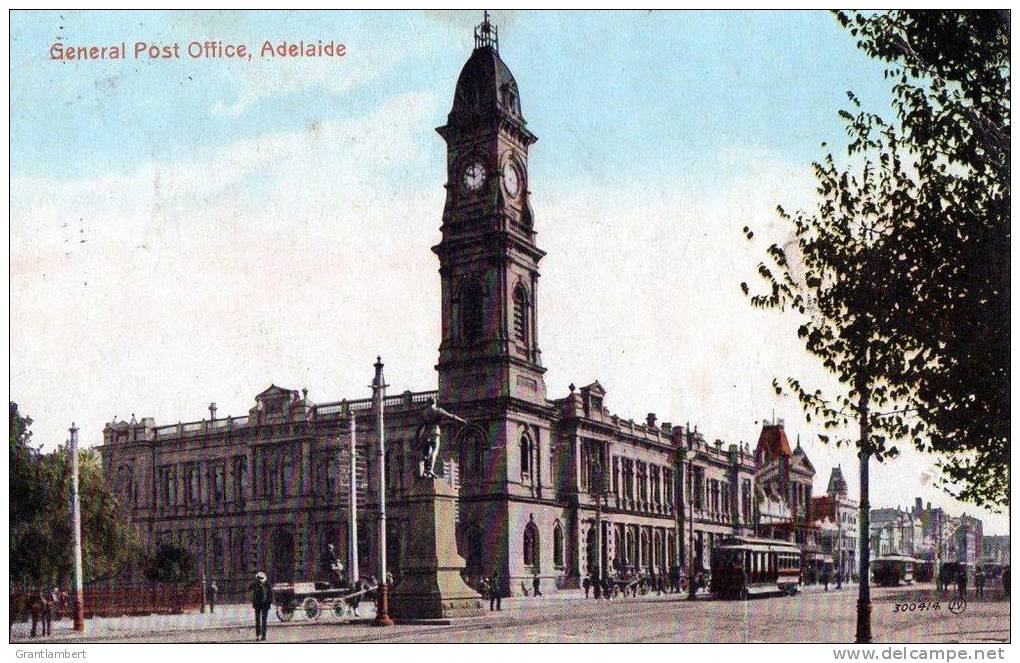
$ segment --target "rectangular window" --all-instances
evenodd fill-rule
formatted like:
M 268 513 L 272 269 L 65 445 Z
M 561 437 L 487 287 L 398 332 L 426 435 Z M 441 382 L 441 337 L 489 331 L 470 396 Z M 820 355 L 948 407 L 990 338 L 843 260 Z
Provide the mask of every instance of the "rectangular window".
M 248 474 L 247 457 L 243 455 L 239 455 L 234 457 L 234 499 L 238 502 L 244 502 L 249 493 L 248 484 Z
M 694 484 L 692 494 L 694 498 L 694 508 L 702 511 L 704 504 L 705 487 L 704 474 L 704 468 L 698 467 L 694 467 Z
M 749 525 L 752 521 L 752 496 L 751 479 L 743 479 L 741 493 L 742 514 L 743 522 Z

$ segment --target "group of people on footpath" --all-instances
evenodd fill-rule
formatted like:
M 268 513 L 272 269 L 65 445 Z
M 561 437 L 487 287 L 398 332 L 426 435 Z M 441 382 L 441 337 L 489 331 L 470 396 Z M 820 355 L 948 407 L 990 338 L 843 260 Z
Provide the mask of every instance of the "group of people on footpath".
M 657 572 L 653 569 L 645 573 L 633 573 L 627 570 L 615 575 L 606 575 L 601 578 L 597 575 L 588 575 L 581 581 L 586 597 L 610 599 L 623 595 L 624 599 L 628 596 L 636 597 L 639 593 L 644 594 L 654 592 L 659 595 L 682 593 L 687 591 L 685 580 L 679 569 L 674 568 L 670 573 Z M 695 588 L 700 589 L 706 587 L 705 574 L 699 572 L 694 577 Z
M 55 616 L 59 619 L 60 606 L 65 603 L 66 594 L 54 587 L 48 590 L 40 589 L 34 591 L 28 596 L 27 606 L 32 622 L 30 637 L 37 637 L 37 632 L 41 630 L 41 635 L 45 637 L 52 634 L 52 622 Z
M 958 597 L 967 599 L 968 584 L 969 580 L 967 569 L 962 566 L 958 568 L 943 566 L 938 577 L 938 589 L 943 592 L 948 591 L 950 586 L 955 582 Z M 984 598 L 986 585 L 988 580 L 988 574 L 983 566 L 977 566 L 974 571 L 974 598 Z M 1010 572 L 1010 566 L 1004 566 L 1001 571 L 1000 580 L 1004 597 L 1009 598 Z

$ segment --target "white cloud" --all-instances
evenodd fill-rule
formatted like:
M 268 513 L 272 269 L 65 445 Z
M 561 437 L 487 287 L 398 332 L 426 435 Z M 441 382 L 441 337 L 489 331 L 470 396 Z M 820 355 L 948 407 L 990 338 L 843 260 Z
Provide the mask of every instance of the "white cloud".
M 235 96 L 215 101 L 210 111 L 213 115 L 235 118 L 240 116 L 260 102 L 268 98 L 304 90 L 321 89 L 340 96 L 394 69 L 397 64 L 410 53 L 409 48 L 395 43 L 387 48 L 359 50 L 349 47 L 344 57 L 288 58 L 262 58 L 256 53 L 253 57 L 261 61 L 242 68 L 241 72 L 231 72 L 230 88 L 237 88 Z M 261 43 L 255 49 L 261 49 Z

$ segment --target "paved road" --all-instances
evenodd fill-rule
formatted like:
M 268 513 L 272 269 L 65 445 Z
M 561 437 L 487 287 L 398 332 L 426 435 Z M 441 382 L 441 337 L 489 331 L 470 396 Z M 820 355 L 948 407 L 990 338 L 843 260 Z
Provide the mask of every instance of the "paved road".
M 288 624 L 271 621 L 269 642 L 590 642 L 851 642 L 855 631 L 856 587 L 837 591 L 810 591 L 794 597 L 767 597 L 744 601 L 699 600 L 691 603 L 674 596 L 650 596 L 606 602 L 576 598 L 516 599 L 506 602 L 504 611 L 444 626 L 397 626 L 381 630 L 364 623 L 308 622 L 295 621 Z M 979 601 L 972 598 L 960 615 L 949 611 L 948 597 L 938 596 L 931 586 L 912 588 L 873 589 L 873 631 L 876 642 L 946 642 L 997 643 L 1009 641 L 1009 604 L 998 590 Z M 214 629 L 190 628 L 117 637 L 118 642 L 240 642 L 252 640 L 252 629 L 228 626 Z M 898 603 L 940 600 L 940 610 L 895 612 Z

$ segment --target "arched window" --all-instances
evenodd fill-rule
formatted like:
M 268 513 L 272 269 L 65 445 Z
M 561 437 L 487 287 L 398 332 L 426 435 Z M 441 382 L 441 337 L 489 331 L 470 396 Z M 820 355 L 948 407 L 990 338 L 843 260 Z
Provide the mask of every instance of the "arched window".
M 556 568 L 560 568 L 564 567 L 564 559 L 563 555 L 564 543 L 564 538 L 563 529 L 561 523 L 557 520 L 554 526 L 553 535 L 553 563 Z
M 649 542 L 647 532 L 642 530 L 640 534 L 641 548 L 641 567 L 646 568 L 650 567 L 649 550 Z
M 519 284 L 514 288 L 513 301 L 513 331 L 515 340 L 521 345 L 528 346 L 530 338 L 529 333 L 529 299 L 527 291 L 523 285 Z
M 484 311 L 484 294 L 480 284 L 473 280 L 463 287 L 460 298 L 461 334 L 463 340 L 471 342 L 478 340 L 481 336 L 483 331 Z
M 532 443 L 528 435 L 524 434 L 521 438 L 520 445 L 520 460 L 521 474 L 522 478 L 530 476 L 531 470 Z
M 537 528 L 532 521 L 525 528 L 523 540 L 523 561 L 525 566 L 532 567 L 534 571 L 538 571 L 538 537 Z

